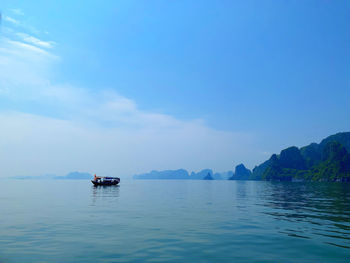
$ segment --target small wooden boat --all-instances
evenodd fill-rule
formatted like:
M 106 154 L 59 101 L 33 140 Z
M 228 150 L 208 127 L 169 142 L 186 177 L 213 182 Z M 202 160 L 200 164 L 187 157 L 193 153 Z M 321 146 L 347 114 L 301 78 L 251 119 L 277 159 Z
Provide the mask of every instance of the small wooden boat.
M 94 174 L 94 179 L 90 181 L 95 185 L 93 186 L 105 186 L 118 185 L 120 182 L 120 178 L 116 177 L 99 177 L 95 175 Z

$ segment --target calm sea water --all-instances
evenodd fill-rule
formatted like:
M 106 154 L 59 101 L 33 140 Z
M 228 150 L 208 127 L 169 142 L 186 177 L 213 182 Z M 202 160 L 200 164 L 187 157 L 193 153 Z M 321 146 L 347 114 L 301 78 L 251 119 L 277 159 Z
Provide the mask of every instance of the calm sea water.
M 2 187 L 0 193 L 0 262 L 172 262 L 350 262 L 350 184 L 326 183 L 289 183 L 210 181 L 153 181 L 124 180 L 119 187 L 93 187 L 89 181 L 41 181 L 1 180 Z

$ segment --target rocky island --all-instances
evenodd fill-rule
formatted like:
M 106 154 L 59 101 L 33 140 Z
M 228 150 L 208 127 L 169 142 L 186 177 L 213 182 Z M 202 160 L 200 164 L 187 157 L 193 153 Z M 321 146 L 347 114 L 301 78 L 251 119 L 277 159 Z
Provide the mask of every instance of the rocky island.
M 235 167 L 235 172 L 230 171 L 222 173 L 215 173 L 210 169 L 205 169 L 197 173 L 193 172 L 190 175 L 185 169 L 160 171 L 154 171 L 145 174 L 135 175 L 133 179 L 171 179 L 194 180 L 256 180 L 279 181 L 309 181 L 350 182 L 350 132 L 345 132 L 332 135 L 322 140 L 319 144 L 315 143 L 300 148 L 292 146 L 281 151 L 280 154 L 273 154 L 269 159 L 257 166 L 252 171 L 246 168 L 244 164 L 240 164 Z

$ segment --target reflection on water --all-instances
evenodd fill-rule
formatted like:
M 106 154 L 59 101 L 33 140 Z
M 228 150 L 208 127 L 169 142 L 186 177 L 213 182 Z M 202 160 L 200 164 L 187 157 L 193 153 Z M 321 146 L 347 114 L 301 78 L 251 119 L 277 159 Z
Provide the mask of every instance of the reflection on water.
M 350 184 L 338 183 L 274 183 L 268 184 L 263 190 L 262 197 L 264 201 L 260 204 L 271 209 L 264 209 L 262 213 L 273 217 L 274 220 L 288 222 L 285 229 L 283 223 L 278 223 L 279 232 L 291 236 L 303 238 L 322 238 L 323 242 L 328 244 L 345 248 L 350 248 Z
M 120 194 L 120 187 L 119 185 L 105 186 L 93 186 L 95 185 L 91 186 L 91 191 L 92 203 L 93 205 L 97 205 L 99 200 L 101 201 L 101 203 L 108 201 L 108 203 L 112 202 L 116 202 Z
M 247 189 L 249 182 L 245 181 L 237 181 L 236 185 L 237 197 L 240 199 L 246 199 L 247 197 Z

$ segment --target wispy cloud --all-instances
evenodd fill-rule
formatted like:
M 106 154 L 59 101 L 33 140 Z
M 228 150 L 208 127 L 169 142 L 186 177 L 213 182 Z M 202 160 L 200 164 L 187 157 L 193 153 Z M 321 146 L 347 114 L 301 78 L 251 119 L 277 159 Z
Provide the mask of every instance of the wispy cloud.
M 25 19 L 24 13 L 19 9 L 8 9 L 6 13 L 0 13 L 0 19 L 2 16 L 2 20 L 6 23 L 3 24 L 7 27 L 12 27 L 16 30 L 20 31 L 24 31 L 27 33 L 39 35 L 43 33 L 32 25 L 28 23 L 28 19 Z M 12 15 L 8 15 L 9 12 Z
M 32 27 L 32 26 L 25 23 L 20 20 L 15 19 L 9 16 L 4 15 L 3 20 L 10 23 L 10 25 L 5 25 L 3 29 L 8 38 L 19 41 L 24 42 L 37 47 L 47 49 L 52 49 L 55 44 L 55 42 L 51 41 L 46 41 L 41 39 L 37 36 L 33 36 L 32 33 L 30 35 L 27 31 L 31 32 L 35 32 L 36 35 L 40 32 Z M 11 11 L 16 13 L 21 14 L 19 9 L 11 9 L 13 10 Z M 47 37 L 47 32 L 45 31 L 44 35 Z
M 5 20 L 16 26 L 2 25 L 2 35 L 0 35 L 0 63 L 4 66 L 0 74 L 0 82 L 5 82 L 10 83 L 14 81 L 16 82 L 31 83 L 30 78 L 41 78 L 48 73 L 44 68 L 50 68 L 50 63 L 58 59 L 58 56 L 57 56 L 47 50 L 54 48 L 55 43 L 52 41 L 45 41 L 28 33 L 28 28 L 31 28 L 31 26 L 7 16 L 3 16 Z
M 33 45 L 2 36 L 0 39 L 0 87 L 5 88 L 10 91 L 8 95 L 17 94 L 28 94 L 31 88 L 27 87 L 36 87 L 45 84 L 50 77 L 50 71 L 52 70 L 52 66 L 59 58 L 53 54 L 43 49 Z
M 7 16 L 3 16 L 2 18 L 3 20 L 11 23 L 15 25 L 19 25 L 21 23 L 19 21 L 11 17 Z
M 42 48 L 52 48 L 55 43 L 52 41 L 44 41 L 37 38 L 33 36 L 23 33 L 16 33 L 16 35 L 22 39 L 22 40 L 26 42 Z
M 36 46 L 25 43 L 24 42 L 16 41 L 8 39 L 4 39 L 4 42 L 8 42 L 6 43 L 10 44 L 8 45 L 13 47 L 8 50 L 10 51 L 23 50 L 21 51 L 25 50 L 36 53 L 38 54 L 38 53 L 49 57 L 50 53 L 43 49 Z
M 14 8 L 16 9 L 10 9 L 11 12 L 16 15 L 23 16 L 24 14 L 22 10 L 20 9 Z
M 251 134 L 222 131 L 210 128 L 201 118 L 185 121 L 168 114 L 140 109 L 135 101 L 116 92 L 116 88 L 92 90 L 72 85 L 68 80 L 57 82 L 51 77 L 56 64 L 61 62 L 59 56 L 55 55 L 53 41 L 43 41 L 28 34 L 14 30 L 6 37 L 0 37 L 0 102 L 7 102 L 11 107 L 0 107 L 0 121 L 2 125 L 0 132 L 0 165 L 5 176 L 14 175 L 52 173 L 62 174 L 72 170 L 84 170 L 111 174 L 117 171 L 122 175 L 129 175 L 153 169 L 173 169 L 182 167 L 191 170 L 196 170 L 207 167 L 222 170 L 231 168 L 232 160 L 241 161 L 252 153 L 250 144 L 255 137 Z

